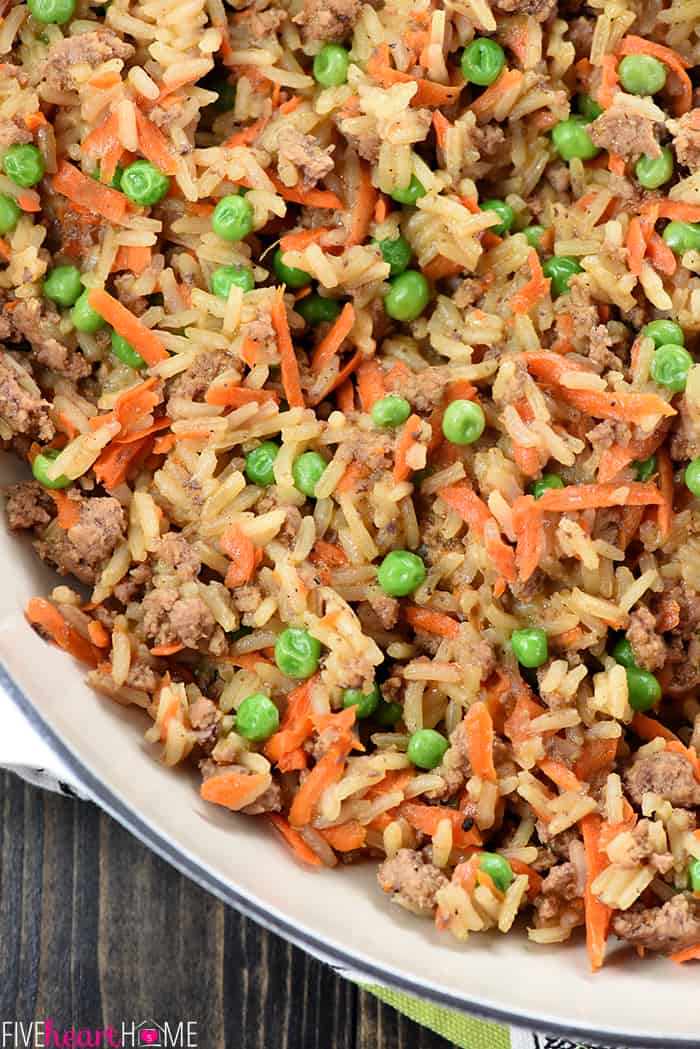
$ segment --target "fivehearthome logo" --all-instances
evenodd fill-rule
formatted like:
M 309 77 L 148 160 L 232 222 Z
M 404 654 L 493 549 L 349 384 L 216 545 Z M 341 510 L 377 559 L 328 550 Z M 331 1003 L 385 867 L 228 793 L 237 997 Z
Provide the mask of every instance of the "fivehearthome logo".
M 50 1016 L 44 1019 L 25 1022 L 13 1020 L 0 1020 L 0 1049 L 118 1049 L 194 1049 L 198 1049 L 197 1030 L 197 1021 L 190 1020 L 172 1021 L 156 1021 L 152 1019 L 140 1021 L 126 1021 L 104 1028 L 70 1028 L 59 1025 Z

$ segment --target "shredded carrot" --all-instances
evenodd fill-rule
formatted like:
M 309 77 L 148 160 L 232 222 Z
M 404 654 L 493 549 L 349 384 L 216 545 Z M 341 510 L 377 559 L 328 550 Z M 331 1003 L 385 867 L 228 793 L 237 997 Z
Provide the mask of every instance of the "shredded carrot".
M 250 125 L 235 132 L 221 144 L 225 148 L 232 148 L 236 146 L 242 146 L 251 145 L 260 133 L 264 130 L 269 118 L 265 117 L 261 117 Z
M 313 732 L 313 724 L 311 718 L 311 700 L 313 688 L 318 680 L 317 674 L 288 693 L 285 711 L 278 731 L 271 736 L 265 745 L 264 752 L 268 759 L 277 765 L 283 772 L 307 767 L 306 753 L 301 749 L 302 745 Z
M 512 440 L 513 459 L 526 478 L 534 477 L 543 465 L 538 448 L 533 446 L 523 446 Z M 515 407 L 523 422 L 528 423 L 534 420 L 534 414 L 527 398 L 523 397 L 516 403 Z
M 528 257 L 528 264 L 531 276 L 527 283 L 510 299 L 510 308 L 514 314 L 525 314 L 548 293 L 551 283 L 551 279 L 544 276 L 538 253 L 533 248 Z
M 100 161 L 100 181 L 107 182 L 112 180 L 116 166 L 123 152 L 123 148 L 119 134 L 119 115 L 115 112 L 90 132 L 83 141 L 81 151 L 83 155 L 92 156 Z
M 152 450 L 155 455 L 166 454 L 174 447 L 177 439 L 174 434 L 168 434 L 158 438 L 155 442 Z
M 359 178 L 352 209 L 349 233 L 346 243 L 346 247 L 363 244 L 367 237 L 378 197 L 378 193 L 372 183 L 371 176 L 371 166 L 362 160 L 359 167 Z
M 618 56 L 635 55 L 639 54 L 650 55 L 664 63 L 675 76 L 678 89 L 671 92 L 676 100 L 675 112 L 678 117 L 692 108 L 692 83 L 686 71 L 690 64 L 679 53 L 668 47 L 635 35 L 628 35 L 623 40 L 618 52 Z
M 141 154 L 163 173 L 167 175 L 174 175 L 177 170 L 177 159 L 171 151 L 170 145 L 160 129 L 146 117 L 140 110 L 136 108 L 136 121 L 139 147 Z
M 385 396 L 384 372 L 381 366 L 375 358 L 367 358 L 360 365 L 357 372 L 357 386 L 360 405 L 363 412 L 370 412 L 375 403 Z
M 7 260 L 9 260 L 11 256 L 11 251 L 9 246 L 4 239 L 0 238 L 0 255 Z
M 437 107 L 451 104 L 457 100 L 460 94 L 463 84 L 443 85 L 421 78 L 417 78 L 393 68 L 390 64 L 390 53 L 388 45 L 383 44 L 373 52 L 366 66 L 367 74 L 385 88 L 389 88 L 397 83 L 416 83 L 417 89 L 410 101 L 411 106 L 421 107 Z
M 347 556 L 340 545 L 323 540 L 318 539 L 314 545 L 310 558 L 313 563 L 322 563 L 329 566 L 335 567 L 339 567 L 347 564 L 348 560 Z
M 260 773 L 243 773 L 232 771 L 228 771 L 212 776 L 201 784 L 200 795 L 203 800 L 237 811 L 249 804 L 261 793 L 261 786 L 270 778 Z
M 98 650 L 69 624 L 59 610 L 48 601 L 42 598 L 32 598 L 28 603 L 26 611 L 26 617 L 30 624 L 51 638 L 57 646 L 73 655 L 78 660 L 94 667 L 98 665 L 102 657 Z
M 606 941 L 609 935 L 612 917 L 612 909 L 599 901 L 592 891 L 592 886 L 597 877 L 609 864 L 607 856 L 599 851 L 599 841 L 602 823 L 601 817 L 596 814 L 589 814 L 580 821 L 587 864 L 587 880 L 584 898 L 586 938 L 591 967 L 594 972 L 602 966 L 604 961 Z
M 100 90 L 106 90 L 121 82 L 121 78 L 120 73 L 115 70 L 94 74 L 89 78 L 88 82 L 91 87 Z
M 666 276 L 671 276 L 675 273 L 678 264 L 675 254 L 655 231 L 652 231 L 649 237 L 647 245 L 647 256 L 652 266 L 660 273 Z
M 662 738 L 668 741 L 678 741 L 678 737 L 668 728 L 649 716 L 641 713 L 635 713 L 630 726 L 637 736 L 646 741 L 650 741 L 656 738 Z
M 370 471 L 369 467 L 363 463 L 358 461 L 353 461 L 348 466 L 336 487 L 336 492 L 343 494 L 354 490 L 359 482 L 369 475 Z
M 437 636 L 454 640 L 459 634 L 459 622 L 450 616 L 436 610 L 412 605 L 406 608 L 404 614 L 406 620 L 414 629 Z
M 173 643 L 171 644 L 166 644 L 154 647 L 149 650 L 152 655 L 158 657 L 167 657 L 175 654 L 185 649 L 185 645 L 181 643 Z
M 464 268 L 463 264 L 454 261 L 440 254 L 438 254 L 425 265 L 421 270 L 427 279 L 435 281 L 460 274 Z
M 50 494 L 57 508 L 57 515 L 56 522 L 61 529 L 68 530 L 78 523 L 80 516 L 80 504 L 78 500 L 73 499 L 65 492 L 58 490 L 50 490 Z
M 111 643 L 111 639 L 109 634 L 102 624 L 96 620 L 91 620 L 88 626 L 88 634 L 92 644 L 99 648 L 105 648 L 109 647 Z
M 624 176 L 625 172 L 626 164 L 624 157 L 611 151 L 608 155 L 608 168 L 610 172 L 618 176 Z
M 542 520 L 542 510 L 537 501 L 532 495 L 525 495 L 517 498 L 512 508 L 513 527 L 516 537 L 516 563 L 518 571 L 518 577 L 521 582 L 527 582 L 538 567 L 540 559 L 544 551 L 544 532 Z
M 114 261 L 111 268 L 112 273 L 124 270 L 131 272 L 136 275 L 141 275 L 150 264 L 152 256 L 152 249 L 148 246 L 120 246 L 117 251 Z
M 700 943 L 685 949 L 674 953 L 669 956 L 672 961 L 678 964 L 682 964 L 692 960 L 700 960 Z
M 222 550 L 231 561 L 225 579 L 225 585 L 232 589 L 249 582 L 253 577 L 263 555 L 262 551 L 237 525 L 230 525 L 223 533 L 220 539 L 220 543 Z
M 154 376 L 125 391 L 118 397 L 113 410 L 113 416 L 120 423 L 123 433 L 130 431 L 162 401 L 162 390 L 158 385 L 158 381 Z M 98 427 L 104 423 L 104 416 L 96 416 Z
M 248 336 L 244 336 L 240 351 L 241 359 L 252 369 L 257 363 L 260 347 L 258 342 Z
M 291 827 L 286 819 L 280 815 L 276 814 L 268 814 L 268 819 L 281 835 L 300 860 L 308 865 L 318 867 L 323 865 L 321 860 L 310 848 L 299 833 Z
M 364 358 L 364 354 L 358 350 L 338 372 L 328 385 L 315 395 L 311 403 L 313 407 L 317 406 L 337 388 L 345 383 L 348 379 L 357 369 Z
M 618 739 L 589 739 L 585 743 L 580 756 L 574 767 L 575 774 L 580 780 L 589 781 L 593 775 L 603 769 L 611 767 L 615 760 L 618 743 Z
M 535 700 L 531 690 L 524 682 L 511 682 L 511 690 L 517 683 L 518 689 L 516 702 L 513 709 L 504 723 L 504 734 L 515 743 L 527 738 L 530 733 L 530 722 L 537 717 L 544 713 L 544 708 Z
M 160 339 L 124 306 L 104 289 L 94 288 L 89 291 L 88 302 L 115 330 L 124 339 L 140 354 L 150 367 L 168 358 L 168 354 Z
M 100 183 L 86 175 L 63 158 L 59 162 L 57 170 L 52 179 L 52 187 L 55 192 L 66 196 L 69 200 L 91 212 L 98 214 L 117 225 L 122 224 L 127 212 L 127 199 L 123 194 Z
M 583 791 L 584 785 L 572 771 L 565 765 L 561 762 L 546 758 L 541 760 L 537 763 L 540 770 L 560 788 L 565 791 Z
M 281 104 L 278 108 L 279 112 L 283 114 L 287 114 L 293 112 L 303 102 L 303 98 L 300 96 L 293 96 L 293 97 Z
M 641 210 L 647 212 L 655 212 L 657 218 L 689 222 L 700 222 L 700 204 L 687 203 L 683 201 L 657 198 L 646 202 L 642 205 Z
M 671 529 L 673 517 L 674 484 L 673 475 L 673 467 L 668 453 L 664 448 L 657 452 L 657 460 L 659 475 L 660 490 L 662 499 L 658 511 L 658 523 L 661 534 L 664 540 L 668 539 Z
M 250 403 L 278 403 L 278 396 L 274 391 L 261 389 L 254 389 L 230 383 L 224 383 L 217 385 L 212 385 L 205 394 L 205 402 L 212 405 L 237 407 Z
M 469 107 L 475 115 L 479 118 L 492 111 L 509 92 L 522 84 L 524 74 L 519 70 L 505 68 L 496 81 L 489 86 L 471 103 Z
M 405 423 L 395 448 L 395 461 L 393 471 L 393 480 L 397 483 L 408 479 L 416 468 L 411 462 L 413 451 L 421 445 L 420 437 L 422 430 L 422 422 L 418 415 L 412 414 Z
M 482 779 L 492 782 L 496 782 L 497 776 L 493 758 L 494 732 L 492 719 L 487 706 L 483 701 L 477 701 L 468 710 L 464 720 L 467 748 L 473 773 Z
M 112 443 L 103 450 L 94 464 L 93 469 L 96 478 L 107 491 L 112 491 L 127 480 L 130 471 L 143 461 L 148 455 L 153 447 L 154 441 L 153 437 L 147 436 L 131 443 L 123 444 Z
M 379 224 L 383 223 L 386 219 L 389 212 L 389 204 L 386 196 L 382 193 L 378 193 L 377 199 L 375 204 L 374 213 L 374 221 Z
M 348 852 L 362 848 L 365 844 L 367 831 L 365 827 L 356 820 L 351 820 L 346 823 L 321 830 L 321 834 L 333 849 L 340 852 Z
M 453 845 L 458 848 L 468 848 L 472 846 L 478 846 L 482 844 L 481 834 L 475 825 L 470 826 L 470 830 L 464 830 L 462 826 L 466 816 L 458 810 L 440 806 L 411 801 L 405 801 L 398 806 L 397 814 L 404 818 L 413 828 L 431 836 L 435 834 L 441 821 L 447 818 L 452 825 Z
M 17 193 L 17 202 L 24 213 L 36 213 L 41 211 L 41 201 L 39 195 L 34 190 L 28 189 L 23 189 Z
M 333 191 L 314 188 L 305 188 L 302 183 L 298 183 L 293 187 L 288 187 L 277 177 L 267 172 L 268 176 L 273 183 L 277 192 L 287 201 L 311 207 L 332 210 L 344 210 L 343 202 Z
M 606 508 L 617 506 L 661 505 L 663 498 L 657 487 L 653 483 L 633 482 L 620 483 L 571 485 L 561 489 L 549 489 L 543 493 L 538 501 L 540 509 L 544 511 L 567 512 L 578 510 Z
M 602 75 L 597 97 L 598 104 L 604 109 L 607 109 L 612 103 L 619 81 L 617 69 L 618 61 L 614 54 L 605 54 L 602 60 Z
M 326 234 L 330 231 L 330 227 L 315 227 L 315 228 L 287 234 L 280 239 L 280 247 L 283 252 L 298 251 L 303 250 L 311 244 L 319 243 Z
M 478 497 L 467 483 L 462 482 L 440 490 L 438 494 L 448 506 L 458 514 L 479 539 L 483 540 L 487 551 L 499 573 L 509 582 L 515 581 L 516 575 L 514 550 L 501 540 L 498 526 L 484 502 Z
M 337 738 L 331 743 L 326 752 L 319 760 L 301 785 L 293 800 L 289 813 L 290 825 L 297 827 L 306 825 L 311 821 L 315 808 L 323 793 L 327 788 L 341 779 L 345 770 L 347 756 L 356 744 L 355 738 L 349 728 L 342 732 L 339 728 Z M 343 714 L 356 713 L 352 707 Z M 338 714 L 329 716 L 339 718 Z
M 341 350 L 345 340 L 349 335 L 355 323 L 355 309 L 349 301 L 344 306 L 341 312 L 322 340 L 316 348 L 312 357 L 311 365 L 312 371 L 317 374 L 322 371 Z
M 639 217 L 633 216 L 630 220 L 628 228 L 626 241 L 627 257 L 627 263 L 629 271 L 636 276 L 641 275 L 643 261 L 646 250 L 646 241 L 641 221 Z
M 527 875 L 529 884 L 528 887 L 528 896 L 531 901 L 541 894 L 542 877 L 532 867 L 520 860 L 509 857 L 508 861 L 514 873 L 520 875 Z
M 298 364 L 291 338 L 282 288 L 280 286 L 271 310 L 271 322 L 275 331 L 280 359 L 282 383 L 287 401 L 291 407 L 304 407 L 304 399 L 301 388 Z
M 446 139 L 447 131 L 453 126 L 437 108 L 433 113 L 432 121 L 437 143 L 440 148 L 444 150 L 446 143 Z

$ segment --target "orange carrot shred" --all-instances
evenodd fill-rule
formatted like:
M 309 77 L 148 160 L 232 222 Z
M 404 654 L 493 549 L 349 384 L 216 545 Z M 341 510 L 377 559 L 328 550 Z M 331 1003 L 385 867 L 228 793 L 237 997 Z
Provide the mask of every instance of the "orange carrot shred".
M 67 197 L 71 201 L 93 213 L 98 214 L 115 224 L 122 224 L 127 212 L 127 198 L 121 193 L 100 183 L 86 175 L 73 165 L 62 158 L 52 179 L 52 187 L 55 192 Z
M 378 196 L 377 191 L 371 181 L 371 167 L 367 162 L 361 161 L 359 168 L 359 178 L 352 210 L 349 234 L 346 243 L 346 247 L 362 244 L 365 240 L 368 234 Z
M 300 251 L 304 249 L 310 245 L 319 243 L 328 232 L 330 232 L 330 227 L 316 227 L 309 230 L 302 230 L 284 235 L 280 240 L 280 247 L 283 252 Z
M 432 609 L 416 606 L 408 606 L 405 610 L 404 615 L 406 620 L 414 629 L 437 636 L 454 640 L 459 634 L 459 622 L 450 616 Z
M 487 550 L 500 574 L 510 583 L 516 579 L 515 562 L 514 550 L 502 541 L 498 527 L 487 506 L 474 492 L 467 483 L 461 482 L 442 489 L 437 493 L 452 511 L 456 512 L 480 540 L 484 541 Z
M 602 818 L 596 814 L 589 814 L 580 821 L 588 871 L 584 898 L 586 938 L 591 967 L 594 972 L 602 966 L 604 961 L 606 941 L 609 935 L 612 917 L 612 909 L 599 901 L 592 891 L 592 886 L 596 878 L 609 864 L 607 856 L 599 851 L 599 842 L 602 824 Z
M 298 831 L 293 829 L 285 818 L 277 814 L 268 814 L 268 819 L 290 846 L 299 859 L 308 865 L 317 867 L 323 865 L 321 860 L 306 843 Z
M 618 56 L 635 55 L 639 54 L 650 55 L 664 63 L 674 75 L 676 87 L 672 91 L 669 84 L 669 90 L 675 98 L 675 112 L 678 117 L 692 108 L 692 83 L 686 71 L 690 64 L 679 53 L 668 47 L 635 35 L 628 35 L 623 40 L 618 50 Z
M 597 98 L 598 103 L 603 109 L 607 109 L 611 104 L 613 100 L 619 80 L 617 70 L 618 62 L 616 56 L 612 54 L 605 54 L 602 60 L 602 76 Z
M 700 943 L 697 944 L 674 953 L 669 956 L 672 961 L 678 964 L 683 964 L 692 960 L 700 960 Z
M 88 292 L 89 305 L 98 312 L 143 358 L 150 367 L 168 358 L 168 353 L 157 335 L 149 329 L 120 302 L 103 289 L 95 288 Z
M 321 834 L 333 849 L 340 852 L 348 852 L 362 848 L 365 844 L 367 831 L 365 827 L 356 820 L 351 820 L 346 823 L 321 830 Z
M 393 68 L 390 64 L 390 53 L 388 45 L 384 44 L 374 50 L 366 66 L 367 74 L 385 88 L 389 88 L 395 84 L 402 83 L 416 83 L 417 89 L 410 102 L 411 106 L 422 107 L 434 107 L 447 105 L 457 100 L 461 91 L 463 84 L 443 85 L 421 78 L 416 78 Z
M 546 758 L 541 760 L 537 763 L 540 770 L 560 788 L 565 791 L 583 791 L 584 785 L 573 772 L 565 765 L 561 762 Z
M 540 511 L 568 512 L 577 510 L 606 508 L 620 506 L 661 505 L 663 498 L 657 487 L 651 483 L 635 482 L 623 482 L 619 483 L 570 485 L 562 489 L 548 489 L 538 500 Z
M 360 405 L 363 412 L 370 412 L 375 403 L 385 396 L 384 376 L 382 367 L 375 358 L 366 358 L 357 370 L 357 386 Z
M 510 299 L 510 308 L 514 314 L 525 314 L 548 293 L 551 283 L 551 279 L 544 276 L 538 253 L 533 248 L 528 257 L 528 264 L 531 275 L 530 280 Z
M 538 505 L 538 501 L 531 495 L 524 495 L 515 500 L 512 510 L 513 527 L 516 537 L 516 562 L 518 570 L 518 577 L 521 582 L 527 582 L 536 570 L 544 550 L 544 534 L 542 522 L 542 510 Z
M 341 312 L 325 336 L 316 348 L 313 355 L 311 363 L 312 370 L 318 374 L 328 365 L 335 355 L 339 353 L 345 340 L 350 333 L 355 322 L 355 313 L 353 305 L 348 302 L 344 306 Z
M 213 776 L 203 782 L 200 789 L 200 795 L 203 800 L 237 811 L 249 804 L 259 795 L 262 784 L 269 778 L 260 773 L 243 773 L 232 771 L 227 771 Z
M 405 801 L 398 806 L 397 814 L 404 818 L 413 828 L 431 836 L 435 834 L 440 823 L 446 819 L 452 824 L 453 845 L 459 849 L 482 845 L 481 834 L 476 826 L 472 826 L 470 830 L 465 831 L 462 826 L 465 818 L 463 813 L 458 810 L 436 805 L 430 805 L 414 801 Z M 402 789 L 393 782 L 388 789 Z
M 519 70 L 505 68 L 494 83 L 487 87 L 469 107 L 478 119 L 487 113 L 491 112 L 494 106 L 513 89 L 522 84 L 524 74 Z
M 487 706 L 483 701 L 477 701 L 468 710 L 464 720 L 468 753 L 474 774 L 491 782 L 496 782 L 497 776 L 493 758 L 494 729 L 492 719 Z
M 173 655 L 187 648 L 183 643 L 173 643 L 171 644 L 166 644 L 154 647 L 149 650 L 152 655 L 158 657 L 167 657 Z
M 57 515 L 56 522 L 61 529 L 68 530 L 78 523 L 80 516 L 80 504 L 79 500 L 72 499 L 67 493 L 59 490 L 50 490 L 50 494 L 57 508 Z
M 95 620 L 91 620 L 88 626 L 88 634 L 93 645 L 99 648 L 106 648 L 110 646 L 111 640 L 109 633 L 99 621 Z
M 290 407 L 304 407 L 304 399 L 301 388 L 298 364 L 291 338 L 282 288 L 280 286 L 271 310 L 271 322 L 276 334 L 278 350 L 280 357 L 282 384 Z
M 172 152 L 170 145 L 160 129 L 153 123 L 137 108 L 136 113 L 136 119 L 139 147 L 142 154 L 163 173 L 167 175 L 174 175 L 177 170 L 177 159 Z
M 59 647 L 73 655 L 78 660 L 94 667 L 98 665 L 102 657 L 97 649 L 71 626 L 57 608 L 48 601 L 42 598 L 32 598 L 28 603 L 25 616 L 31 625 L 37 627 L 50 638 Z
M 221 549 L 231 561 L 225 579 L 225 585 L 232 589 L 247 583 L 252 579 L 263 556 L 262 550 L 236 525 L 231 525 L 223 533 L 220 540 Z
M 412 452 L 421 444 L 420 437 L 422 430 L 422 425 L 420 417 L 413 413 L 407 420 L 396 445 L 395 456 L 395 462 L 393 472 L 393 479 L 397 483 L 408 479 L 416 468 L 410 461 Z
M 351 731 L 348 729 L 342 732 L 338 729 L 338 737 L 334 740 L 303 782 L 293 800 L 289 813 L 289 822 L 293 827 L 305 826 L 310 822 L 317 804 L 326 788 L 340 780 L 344 774 L 347 756 L 357 742 Z M 349 712 L 355 713 L 354 708 L 349 708 Z

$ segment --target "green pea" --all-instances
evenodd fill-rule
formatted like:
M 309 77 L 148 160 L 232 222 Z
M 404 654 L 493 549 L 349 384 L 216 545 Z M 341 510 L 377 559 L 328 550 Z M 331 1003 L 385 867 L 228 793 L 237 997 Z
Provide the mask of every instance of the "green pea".
M 282 249 L 277 249 L 273 259 L 273 268 L 280 282 L 293 289 L 298 289 L 308 285 L 311 281 L 311 275 L 299 268 L 287 266 L 283 260 L 283 253 Z
M 46 472 L 53 461 L 57 458 L 60 453 L 57 449 L 47 449 L 37 454 L 32 464 L 32 469 L 34 477 L 43 487 L 51 489 L 61 489 L 72 485 L 72 480 L 62 474 L 54 480 L 49 479 Z
M 128 366 L 136 370 L 144 368 L 147 364 L 142 357 L 132 346 L 129 342 L 113 330 L 111 334 L 111 345 L 112 351 L 116 357 Z
M 375 712 L 373 720 L 381 727 L 386 728 L 393 728 L 403 715 L 403 709 L 400 703 L 394 702 L 388 703 L 381 700 Z
M 379 247 L 384 261 L 388 263 L 390 267 L 390 276 L 394 277 L 405 271 L 411 259 L 412 251 L 409 243 L 402 235 L 395 238 L 386 238 L 379 242 Z
M 319 641 L 302 628 L 287 628 L 279 636 L 275 646 L 275 661 L 279 670 L 289 678 L 305 679 L 313 675 L 317 670 L 320 658 L 321 646 Z
M 427 306 L 430 297 L 428 282 L 422 274 L 414 270 L 408 270 L 391 280 L 390 289 L 384 300 L 384 307 L 387 314 L 395 320 L 409 322 L 418 318 Z
M 525 228 L 521 231 L 525 236 L 528 244 L 532 247 L 539 250 L 541 246 L 541 238 L 546 231 L 543 226 L 535 224 Z
M 674 171 L 674 159 L 672 151 L 667 147 L 662 147 L 661 156 L 653 158 L 642 154 L 635 166 L 635 174 L 641 186 L 648 189 L 656 189 L 670 180 Z
M 580 114 L 587 120 L 591 122 L 601 115 L 604 111 L 602 107 L 587 93 L 580 93 L 577 97 L 578 109 Z
M 150 206 L 156 204 L 166 196 L 170 187 L 170 179 L 149 161 L 145 160 L 137 160 L 128 166 L 123 172 L 121 179 L 121 191 L 134 203 L 141 206 Z
M 690 890 L 695 893 L 700 893 L 700 859 L 694 859 L 690 861 L 688 868 L 688 881 Z
M 488 86 L 496 80 L 505 66 L 506 60 L 504 50 L 496 41 L 489 38 L 475 38 L 463 51 L 461 62 L 461 69 L 465 81 L 481 86 Z
M 548 489 L 559 489 L 565 487 L 564 483 L 560 476 L 555 474 L 543 474 L 541 478 L 533 482 L 530 486 L 530 493 L 538 500 Z
M 663 345 L 674 344 L 682 346 L 686 343 L 682 328 L 676 322 L 669 319 L 658 319 L 649 323 L 642 329 L 641 334 L 652 339 L 657 348 Z
M 2 168 L 6 176 L 14 183 L 24 188 L 32 187 L 43 178 L 45 171 L 45 165 L 43 157 L 38 148 L 32 144 L 15 144 L 6 151 L 2 159 Z
M 662 234 L 662 238 L 675 254 L 681 254 L 690 250 L 700 250 L 700 224 L 676 221 L 675 220 L 668 223 Z
M 38 22 L 62 25 L 72 19 L 76 8 L 75 0 L 28 0 L 27 5 L 31 15 Z
M 63 265 L 55 268 L 49 272 L 43 284 L 43 293 L 46 298 L 63 307 L 69 307 L 75 304 L 83 289 L 80 271 L 74 265 Z
M 611 650 L 611 654 L 617 663 L 627 668 L 632 668 L 637 667 L 636 661 L 632 647 L 628 639 L 624 637 L 620 637 L 615 643 Z
M 300 314 L 309 325 L 314 326 L 324 322 L 331 323 L 335 321 L 341 312 L 340 303 L 335 299 L 323 297 L 315 292 L 300 300 L 295 306 L 296 312 Z
M 447 440 L 457 445 L 468 445 L 477 441 L 484 431 L 486 422 L 484 412 L 480 405 L 473 401 L 457 399 L 451 402 L 445 410 L 442 422 L 442 432 Z
M 15 199 L 8 195 L 0 194 L 0 237 L 13 231 L 17 224 L 22 213 L 20 208 Z
M 313 63 L 313 74 L 316 81 L 323 87 L 334 87 L 346 83 L 349 64 L 349 53 L 345 48 L 337 44 L 326 44 L 315 57 Z
M 235 730 L 239 735 L 252 741 L 258 742 L 266 740 L 278 729 L 280 721 L 278 708 L 265 694 L 257 693 L 246 698 L 240 705 L 236 713 Z
M 521 665 L 527 668 L 536 668 L 544 664 L 548 657 L 548 642 L 546 632 L 541 628 L 524 628 L 513 632 L 511 636 L 511 642 L 514 654 Z
M 408 757 L 418 768 L 430 770 L 438 766 L 442 760 L 449 745 L 448 741 L 443 735 L 432 729 L 421 729 L 411 735 L 408 746 Z
M 695 497 L 700 497 L 700 458 L 691 461 L 686 468 L 684 475 L 684 480 L 687 488 Z
M 357 719 L 363 719 L 372 716 L 375 712 L 380 702 L 380 694 L 376 683 L 369 693 L 364 693 L 357 689 L 345 689 L 343 695 L 343 705 L 345 709 L 355 705 Z
M 296 488 L 308 497 L 314 497 L 316 486 L 328 465 L 325 459 L 317 452 L 307 451 L 297 458 L 292 465 L 292 474 Z
M 648 459 L 637 461 L 632 464 L 638 481 L 643 482 L 647 481 L 657 472 L 657 460 L 655 455 L 651 455 Z
M 496 888 L 505 893 L 514 879 L 513 871 L 508 861 L 503 857 L 495 853 L 482 853 L 479 858 L 479 865 L 481 870 L 491 878 Z
M 660 347 L 656 350 L 652 359 L 650 370 L 651 377 L 658 384 L 679 393 L 685 389 L 688 372 L 693 363 L 692 357 L 685 348 L 672 344 L 668 344 Z
M 391 194 L 392 199 L 399 203 L 406 205 L 415 205 L 417 200 L 426 194 L 426 190 L 414 174 L 412 175 L 408 186 L 402 189 L 396 189 Z
M 409 402 L 397 394 L 391 394 L 376 401 L 371 410 L 371 417 L 374 424 L 381 428 L 393 428 L 402 424 L 407 420 L 411 412 L 411 408 Z
M 653 95 L 664 87 L 667 77 L 666 65 L 654 57 L 649 55 L 627 55 L 620 61 L 618 68 L 618 74 L 620 83 L 624 90 L 634 95 Z
M 378 582 L 383 592 L 390 596 L 397 597 L 406 596 L 413 593 L 423 582 L 426 576 L 426 570 L 423 561 L 418 555 L 406 550 L 393 550 L 385 556 L 378 570 Z
M 84 290 L 75 302 L 70 313 L 71 320 L 77 330 L 81 332 L 90 333 L 95 333 L 107 325 L 102 316 L 91 306 L 88 300 L 88 290 Z
M 213 271 L 211 275 L 211 291 L 218 297 L 227 300 L 231 287 L 236 286 L 246 292 L 252 291 L 255 285 L 253 274 L 250 268 L 243 266 L 222 266 Z
M 596 157 L 600 151 L 590 138 L 587 129 L 588 121 L 585 117 L 577 116 L 572 116 L 555 125 L 551 133 L 553 144 L 562 159 L 567 162 L 573 159 L 587 160 Z
M 626 668 L 628 691 L 628 701 L 633 710 L 640 712 L 646 711 L 655 705 L 661 698 L 661 687 L 657 678 L 650 672 L 634 666 Z
M 553 298 L 568 292 L 570 278 L 576 274 L 582 272 L 582 267 L 575 259 L 565 256 L 553 256 L 542 264 L 543 276 L 551 278 L 551 292 Z
M 501 236 L 510 231 L 514 223 L 515 217 L 513 210 L 505 201 L 494 199 L 483 202 L 480 206 L 482 211 L 492 211 L 502 220 L 496 225 L 489 227 L 489 232 Z
M 274 441 L 265 441 L 246 455 L 245 474 L 253 484 L 261 486 L 268 486 L 275 483 L 274 470 L 274 463 L 279 451 L 279 447 Z
M 253 218 L 254 214 L 252 205 L 241 194 L 232 194 L 223 197 L 218 201 L 211 218 L 211 226 L 214 233 L 226 241 L 240 241 L 250 234 L 253 228 Z

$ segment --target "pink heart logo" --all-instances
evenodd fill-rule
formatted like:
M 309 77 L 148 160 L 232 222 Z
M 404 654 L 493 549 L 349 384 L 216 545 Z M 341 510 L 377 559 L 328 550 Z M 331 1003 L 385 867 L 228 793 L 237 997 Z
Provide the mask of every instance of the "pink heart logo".
M 154 1045 L 158 1041 L 159 1035 L 157 1030 L 153 1029 L 149 1029 L 141 1032 L 140 1034 L 140 1038 L 142 1042 L 150 1045 Z

